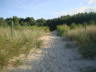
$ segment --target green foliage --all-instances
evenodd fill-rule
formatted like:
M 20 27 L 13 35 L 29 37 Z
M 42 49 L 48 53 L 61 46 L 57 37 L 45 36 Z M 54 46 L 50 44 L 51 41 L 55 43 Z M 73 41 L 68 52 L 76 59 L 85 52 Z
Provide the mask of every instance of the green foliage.
M 42 18 L 37 20 L 36 21 L 36 25 L 39 26 L 46 26 L 46 20 Z
M 62 25 L 66 24 L 70 26 L 71 25 L 77 24 L 76 25 L 76 26 L 80 24 L 80 25 L 84 25 L 85 23 L 89 25 L 92 24 L 96 24 L 96 13 L 92 12 L 88 13 L 81 13 L 73 15 L 71 15 L 61 16 L 61 17 L 48 20 L 47 21 L 47 25 L 49 26 L 50 30 L 55 30 L 57 25 Z
M 25 21 L 29 27 L 30 26 L 35 25 L 35 21 L 33 17 L 27 17 L 25 20 Z
M 57 25 L 61 25 L 65 24 L 69 26 L 72 25 L 70 26 L 74 27 L 76 23 L 76 27 L 78 25 L 85 25 L 85 23 L 90 25 L 91 24 L 96 24 L 96 13 L 92 12 L 88 13 L 80 13 L 73 15 L 69 15 L 58 17 L 60 18 L 48 19 L 46 20 L 42 18 L 40 19 L 35 20 L 33 17 L 19 18 L 15 16 L 12 16 L 14 17 L 3 19 L 5 18 L 0 18 L 0 27 L 2 25 L 11 26 L 12 21 L 13 23 L 13 25 L 16 26 L 48 26 L 51 31 L 55 30 L 57 27 Z
M 2 18 L 0 18 L 0 26 L 6 26 L 6 23 L 4 19 Z
M 57 25 L 57 30 L 59 35 L 62 36 L 68 31 L 70 30 L 70 27 L 66 25 L 59 25 L 58 27 Z

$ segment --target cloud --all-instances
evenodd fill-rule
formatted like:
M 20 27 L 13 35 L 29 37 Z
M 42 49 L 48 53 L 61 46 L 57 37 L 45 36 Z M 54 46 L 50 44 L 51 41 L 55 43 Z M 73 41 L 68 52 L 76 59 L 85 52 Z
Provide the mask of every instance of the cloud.
M 96 0 L 88 0 L 88 4 L 96 4 Z
M 53 13 L 58 16 L 65 15 L 72 15 L 80 13 L 91 12 L 96 12 L 96 8 L 90 7 L 80 7 L 82 8 L 77 8 L 67 11 L 58 11 Z

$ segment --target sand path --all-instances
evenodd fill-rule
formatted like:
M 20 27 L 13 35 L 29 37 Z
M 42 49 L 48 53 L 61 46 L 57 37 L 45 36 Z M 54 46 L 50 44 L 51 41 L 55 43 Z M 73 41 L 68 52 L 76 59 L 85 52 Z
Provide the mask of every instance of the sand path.
M 62 39 L 61 37 L 57 36 L 56 37 L 56 32 L 53 32 L 52 34 L 44 36 L 40 39 L 42 39 L 44 43 L 43 44 L 43 48 L 35 54 L 30 54 L 27 60 L 26 59 L 26 63 L 23 66 L 16 68 L 10 72 L 80 72 L 81 69 L 84 68 L 82 69 L 94 67 L 96 64 L 96 60 L 93 60 L 83 59 L 78 52 L 77 47 L 74 45 L 75 43 L 69 40 L 68 40 L 65 38 Z

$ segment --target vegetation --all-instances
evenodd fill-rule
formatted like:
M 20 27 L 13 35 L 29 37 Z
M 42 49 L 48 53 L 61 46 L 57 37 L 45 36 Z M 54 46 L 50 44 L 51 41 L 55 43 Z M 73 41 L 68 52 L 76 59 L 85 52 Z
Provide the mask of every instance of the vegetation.
M 73 24 L 80 25 L 78 24 L 83 25 L 89 24 L 88 25 L 92 24 L 96 24 L 96 13 L 92 12 L 89 13 L 81 13 L 73 15 L 62 16 L 58 18 L 51 19 L 47 20 L 47 24 L 48 24 L 51 30 L 57 29 L 56 28 L 56 26 L 59 25 L 68 25 L 69 26 Z
M 59 37 L 60 36 L 64 36 L 64 34 L 66 34 L 70 29 L 70 27 L 66 25 L 61 25 L 57 26 L 57 28 Z
M 79 50 L 82 55 L 82 56 L 87 57 L 96 57 L 96 25 L 96 13 L 92 12 L 88 13 L 81 13 L 73 15 L 62 16 L 58 18 L 50 19 L 46 20 L 42 18 L 40 19 L 35 20 L 33 17 L 19 18 L 15 16 L 12 16 L 14 17 L 3 19 L 5 18 L 0 17 L 0 69 L 7 66 L 11 63 L 11 64 L 15 64 L 15 65 L 19 63 L 20 65 L 20 61 L 17 59 L 16 61 L 12 62 L 9 61 L 12 59 L 14 59 L 14 57 L 18 57 L 19 55 L 24 54 L 25 56 L 29 54 L 30 50 L 33 49 L 40 48 L 41 44 L 41 42 L 38 38 L 45 34 L 44 33 L 49 31 L 50 28 L 51 32 L 52 31 L 57 29 L 59 35 L 61 36 L 65 36 L 73 40 L 77 41 L 79 48 L 80 46 Z M 49 29 L 47 28 L 49 27 Z
M 63 35 L 71 39 L 72 40 L 73 40 L 77 41 L 79 48 L 80 46 L 79 50 L 83 57 L 87 57 L 88 58 L 89 57 L 94 58 L 92 57 L 96 57 L 96 43 L 95 45 L 96 41 L 96 25 L 87 25 L 86 27 L 81 25 L 82 26 L 75 26 L 73 29 L 72 26 L 68 26 L 66 29 L 66 26 L 58 26 L 57 29 L 60 34 L 61 35 L 65 34 Z M 70 28 L 70 29 L 67 28 L 71 27 Z
M 1 17 L 0 20 L 0 26 L 10 26 L 13 21 L 14 25 L 15 26 L 19 26 L 17 25 L 22 26 L 49 26 L 50 30 L 52 31 L 56 29 L 57 25 L 61 25 L 65 24 L 66 25 L 70 25 L 74 24 L 79 25 L 79 24 L 83 25 L 90 24 L 88 25 L 92 24 L 96 24 L 96 13 L 92 12 L 88 13 L 81 13 L 73 15 L 69 15 L 63 16 L 57 18 L 51 19 L 46 20 L 42 18 L 40 19 L 35 20 L 33 17 L 19 18 L 15 16 L 11 17 L 12 18 L 7 18 L 5 19 Z
M 19 59 L 18 59 L 14 61 L 12 61 L 14 58 L 20 56 L 22 53 L 25 57 L 26 56 L 29 54 L 30 50 L 40 48 L 42 42 L 43 41 L 39 40 L 39 36 L 40 37 L 45 34 L 46 31 L 47 33 L 48 29 L 47 27 L 35 27 L 37 26 L 29 27 L 23 27 L 17 26 L 19 27 L 14 27 L 11 32 L 11 28 L 9 27 L 0 27 L 0 69 L 1 69 L 11 64 L 13 64 L 17 65 L 19 63 L 20 65 L 20 63 Z

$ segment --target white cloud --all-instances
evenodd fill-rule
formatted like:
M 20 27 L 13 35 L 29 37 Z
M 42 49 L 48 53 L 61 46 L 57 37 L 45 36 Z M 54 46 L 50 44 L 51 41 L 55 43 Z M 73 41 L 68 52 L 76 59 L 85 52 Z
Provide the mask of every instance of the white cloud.
M 96 4 L 96 0 L 88 0 L 88 4 Z
M 55 12 L 54 11 L 55 15 L 59 16 L 64 15 L 71 15 L 79 13 L 92 12 L 96 12 L 96 8 L 88 7 L 80 7 L 82 8 L 77 8 L 67 11 L 59 11 Z

